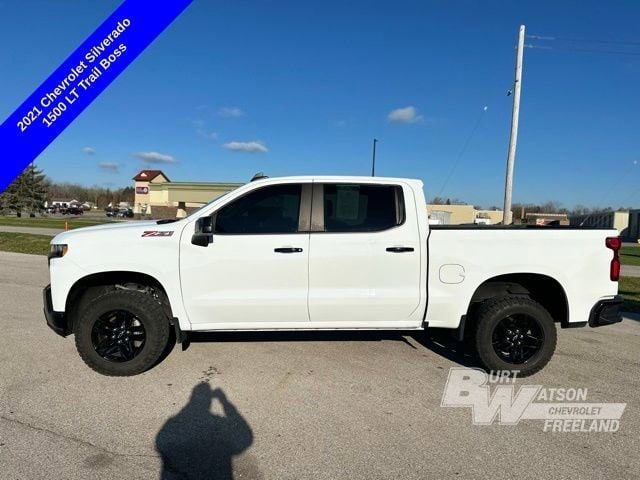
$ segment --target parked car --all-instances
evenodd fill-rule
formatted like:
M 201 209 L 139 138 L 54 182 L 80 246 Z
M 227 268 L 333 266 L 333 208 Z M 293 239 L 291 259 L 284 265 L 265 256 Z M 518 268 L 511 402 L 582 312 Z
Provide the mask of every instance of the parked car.
M 117 217 L 124 218 L 132 218 L 134 215 L 133 210 L 130 208 L 122 208 L 120 209 L 119 209 L 116 215 Z
M 428 225 L 422 182 L 418 180 L 370 177 L 292 177 L 258 180 L 242 186 L 181 220 L 135 222 L 79 229 L 60 234 L 52 239 L 49 257 L 51 285 L 44 289 L 45 317 L 51 329 L 64 336 L 73 333 L 80 356 L 93 369 L 105 375 L 135 375 L 152 367 L 165 351 L 172 329 L 180 342 L 192 331 L 239 330 L 304 330 L 375 329 L 420 330 L 435 327 L 449 329 L 468 344 L 487 370 L 519 370 L 522 377 L 541 370 L 555 353 L 557 328 L 597 326 L 620 322 L 618 289 L 620 240 L 614 229 L 583 229 L 572 227 Z
M 70 206 L 65 209 L 61 212 L 65 215 L 82 215 L 84 214 L 84 210 L 79 206 Z

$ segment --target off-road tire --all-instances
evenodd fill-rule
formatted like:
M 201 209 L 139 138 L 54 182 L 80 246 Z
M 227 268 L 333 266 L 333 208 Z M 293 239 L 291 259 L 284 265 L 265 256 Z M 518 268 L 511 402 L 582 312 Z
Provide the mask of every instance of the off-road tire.
M 547 310 L 537 302 L 526 296 L 505 296 L 487 300 L 481 304 L 478 309 L 471 334 L 474 348 L 480 362 L 487 371 L 519 370 L 519 377 L 525 377 L 537 373 L 549 362 L 555 350 L 557 339 L 556 327 L 553 319 Z M 541 347 L 531 358 L 522 363 L 511 363 L 503 360 L 496 352 L 493 346 L 493 333 L 498 323 L 507 317 L 518 314 L 525 315 L 535 318 L 544 335 Z
M 122 289 L 117 289 L 106 292 L 94 298 L 82 306 L 74 323 L 74 330 L 76 347 L 83 361 L 91 368 L 101 374 L 111 376 L 131 376 L 139 374 L 153 367 L 166 349 L 170 335 L 170 324 L 162 306 L 152 295 L 137 291 Z M 114 310 L 124 310 L 132 313 L 142 323 L 145 333 L 145 340 L 141 350 L 133 359 L 121 362 L 115 362 L 104 358 L 97 353 L 92 341 L 92 332 L 95 322 L 103 315 Z

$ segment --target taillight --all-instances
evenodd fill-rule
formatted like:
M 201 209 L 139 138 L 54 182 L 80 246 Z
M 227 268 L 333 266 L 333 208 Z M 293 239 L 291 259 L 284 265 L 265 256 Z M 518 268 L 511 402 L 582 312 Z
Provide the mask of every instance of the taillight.
M 617 281 L 619 280 L 621 264 L 620 263 L 618 252 L 620 250 L 622 243 L 620 237 L 607 237 L 605 241 L 606 247 L 613 250 L 613 258 L 610 265 L 610 281 Z
M 607 247 L 615 251 L 616 253 L 621 247 L 622 243 L 620 237 L 607 237 L 605 242 Z

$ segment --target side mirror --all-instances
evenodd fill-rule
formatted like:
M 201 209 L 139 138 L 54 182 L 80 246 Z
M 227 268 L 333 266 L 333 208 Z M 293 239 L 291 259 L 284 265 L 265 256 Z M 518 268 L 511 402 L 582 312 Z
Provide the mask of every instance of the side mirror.
M 213 231 L 214 219 L 212 216 L 200 217 L 196 222 L 195 228 L 195 232 L 192 237 L 191 244 L 203 247 L 207 247 L 212 242 L 213 238 Z
M 211 216 L 200 217 L 196 222 L 196 233 L 209 234 L 213 234 L 213 217 Z

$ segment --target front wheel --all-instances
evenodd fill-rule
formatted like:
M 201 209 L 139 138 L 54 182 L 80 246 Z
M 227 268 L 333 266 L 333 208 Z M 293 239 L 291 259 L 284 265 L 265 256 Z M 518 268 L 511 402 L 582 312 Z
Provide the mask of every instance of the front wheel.
M 167 346 L 170 335 L 169 323 L 161 305 L 153 296 L 139 291 L 118 289 L 109 291 L 83 305 L 74 326 L 76 347 L 81 357 L 88 366 L 99 373 L 111 376 L 132 376 L 146 371 L 158 361 Z
M 475 349 L 482 364 L 489 371 L 517 370 L 522 377 L 531 375 L 541 370 L 550 360 L 555 350 L 557 338 L 555 324 L 549 313 L 542 305 L 527 297 L 506 296 L 487 300 L 478 308 L 473 341 Z

